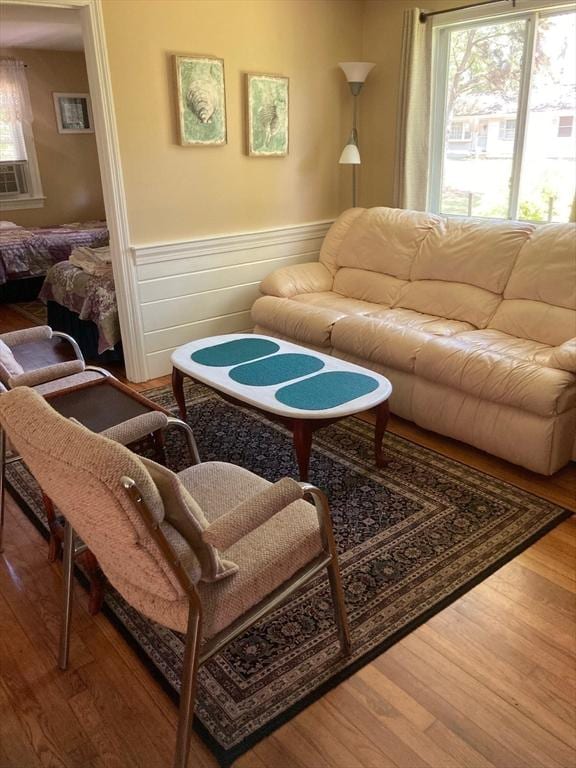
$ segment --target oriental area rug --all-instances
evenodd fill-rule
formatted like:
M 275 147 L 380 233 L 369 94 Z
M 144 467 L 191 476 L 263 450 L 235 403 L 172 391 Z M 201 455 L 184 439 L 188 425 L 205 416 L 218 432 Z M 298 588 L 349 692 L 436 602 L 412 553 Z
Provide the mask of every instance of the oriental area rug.
M 385 446 L 392 462 L 381 470 L 373 464 L 373 427 L 359 419 L 351 417 L 314 434 L 309 480 L 324 489 L 330 502 L 353 638 L 353 656 L 345 661 L 339 653 L 327 578 L 322 574 L 200 669 L 195 726 L 222 766 L 228 765 L 240 754 L 482 580 L 568 516 L 570 512 L 393 434 L 386 434 Z M 202 459 L 234 462 L 272 481 L 297 474 L 290 433 L 258 414 L 229 404 L 204 387 L 187 384 L 188 417 L 196 437 Z M 143 618 L 110 589 L 103 610 L 137 649 L 164 686 L 177 698 L 184 646 L 182 637 Z M 26 468 L 19 462 L 6 467 L 9 490 L 40 529 L 46 531 L 40 495 Z M 167 441 L 168 466 L 179 471 L 187 465 L 186 449 L 176 436 Z M 144 394 L 177 413 L 169 387 L 152 389 Z

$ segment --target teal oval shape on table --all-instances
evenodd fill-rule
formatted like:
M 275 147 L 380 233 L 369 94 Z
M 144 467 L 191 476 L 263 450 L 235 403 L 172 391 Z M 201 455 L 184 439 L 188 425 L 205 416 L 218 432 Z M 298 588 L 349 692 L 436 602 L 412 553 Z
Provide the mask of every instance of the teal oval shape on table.
M 270 386 L 292 380 L 321 370 L 325 365 L 323 361 L 313 355 L 294 353 L 284 353 L 241 365 L 229 372 L 230 378 L 238 383 L 251 386 Z
M 352 372 L 329 371 L 283 387 L 276 392 L 275 398 L 284 405 L 304 410 L 325 410 L 339 406 L 370 393 L 378 388 L 378 381 L 369 376 Z
M 214 367 L 226 367 L 240 364 L 273 354 L 281 348 L 277 343 L 262 338 L 246 338 L 233 340 L 200 349 L 191 354 L 191 361 L 204 365 Z

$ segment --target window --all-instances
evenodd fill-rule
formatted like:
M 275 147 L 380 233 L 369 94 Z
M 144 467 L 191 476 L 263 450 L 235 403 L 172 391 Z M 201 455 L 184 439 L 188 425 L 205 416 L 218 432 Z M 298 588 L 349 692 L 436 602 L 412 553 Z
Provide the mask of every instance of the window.
M 516 123 L 516 119 L 508 119 L 500 121 L 499 127 L 499 139 L 506 141 L 512 141 L 515 137 Z
M 557 137 L 571 137 L 573 132 L 574 116 L 560 116 L 559 119 Z
M 44 201 L 37 163 L 32 130 L 32 117 L 24 66 L 21 62 L 10 60 L 0 60 L 0 204 L 3 210 L 22 208 L 42 207 Z
M 450 135 L 449 137 L 451 141 L 465 141 L 469 140 L 471 136 L 470 127 L 469 123 L 460 121 L 458 122 L 452 122 L 450 129 Z
M 517 11 L 506 10 L 488 18 L 445 21 L 441 16 L 433 31 L 434 80 L 428 208 L 437 213 L 537 221 L 568 221 L 575 193 L 576 165 L 576 145 L 573 139 L 574 112 L 576 108 L 576 6 L 572 3 L 554 9 L 542 2 L 543 10 Z M 459 153 L 450 143 L 466 137 L 469 141 L 466 151 Z M 471 131 L 468 138 L 464 132 L 466 123 Z

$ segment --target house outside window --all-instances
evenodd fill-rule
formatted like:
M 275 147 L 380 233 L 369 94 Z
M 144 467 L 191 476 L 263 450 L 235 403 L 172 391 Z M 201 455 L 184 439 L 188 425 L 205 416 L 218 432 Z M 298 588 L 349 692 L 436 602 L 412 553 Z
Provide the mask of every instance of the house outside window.
M 32 130 L 32 116 L 24 63 L 12 60 L 0 60 L 0 210 L 8 210 L 43 207 L 44 201 Z
M 529 11 L 505 10 L 491 16 L 483 9 L 483 17 L 475 20 L 464 12 L 461 21 L 453 15 L 449 21 L 440 18 L 433 31 L 434 66 L 431 145 L 428 194 L 428 209 L 436 213 L 534 221 L 568 221 L 575 194 L 576 166 L 576 145 L 573 126 L 576 113 L 576 3 L 566 3 L 551 8 L 549 3 L 528 0 Z M 464 133 L 466 124 L 470 135 Z

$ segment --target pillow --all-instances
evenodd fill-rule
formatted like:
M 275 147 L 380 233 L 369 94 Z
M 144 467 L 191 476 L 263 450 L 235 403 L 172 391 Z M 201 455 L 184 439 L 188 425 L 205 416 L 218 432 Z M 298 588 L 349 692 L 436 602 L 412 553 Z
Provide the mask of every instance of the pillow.
M 3 229 L 9 229 L 22 228 L 21 226 L 9 221 L 0 221 L 0 230 Z
M 170 470 L 144 457 L 139 457 L 150 474 L 159 492 L 163 502 L 165 518 L 181 535 L 188 543 L 196 555 L 201 565 L 202 575 L 201 580 L 207 582 L 217 581 L 227 577 L 237 572 L 240 568 L 234 562 L 221 558 L 219 551 L 213 546 L 203 541 L 202 534 L 209 524 L 201 508 L 189 493 L 175 474 Z
M 5 385 L 13 377 L 24 373 L 24 369 L 22 367 L 16 360 L 10 348 L 6 345 L 4 341 L 0 340 L 0 379 Z

